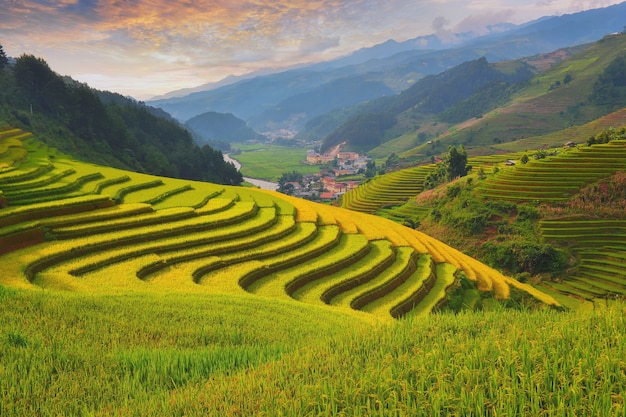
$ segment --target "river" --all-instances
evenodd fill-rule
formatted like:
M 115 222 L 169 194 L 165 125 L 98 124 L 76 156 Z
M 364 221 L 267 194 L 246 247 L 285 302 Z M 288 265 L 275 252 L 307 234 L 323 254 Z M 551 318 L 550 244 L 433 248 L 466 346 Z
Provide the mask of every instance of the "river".
M 279 185 L 276 183 L 264 180 L 244 177 L 244 181 L 248 182 L 262 189 L 276 191 Z M 236 160 L 232 158 L 227 154 L 223 154 L 225 162 L 231 162 L 239 171 L 241 168 L 241 164 Z

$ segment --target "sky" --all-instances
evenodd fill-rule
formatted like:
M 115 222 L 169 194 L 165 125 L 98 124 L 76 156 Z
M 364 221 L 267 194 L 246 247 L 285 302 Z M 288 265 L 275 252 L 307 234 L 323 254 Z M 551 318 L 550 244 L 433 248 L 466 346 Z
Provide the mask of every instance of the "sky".
M 544 16 L 562 15 L 619 3 L 623 1 L 595 0 L 350 0 L 58 0 L 0 0 L 0 44 L 8 56 L 17 57 L 24 53 L 43 58 L 56 73 L 70 76 L 95 88 L 112 91 L 144 100 L 163 93 L 221 80 L 229 75 L 241 75 L 255 71 L 327 60 L 346 55 L 355 50 L 384 42 L 389 39 L 400 41 L 434 33 L 444 36 L 467 31 L 482 33 L 487 25 L 504 22 L 519 24 Z

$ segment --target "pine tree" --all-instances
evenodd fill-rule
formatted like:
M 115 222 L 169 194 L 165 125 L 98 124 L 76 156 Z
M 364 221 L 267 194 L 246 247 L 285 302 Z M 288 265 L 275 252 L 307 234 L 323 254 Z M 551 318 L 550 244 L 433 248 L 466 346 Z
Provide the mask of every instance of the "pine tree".
M 8 64 L 8 59 L 5 53 L 1 44 L 0 45 L 0 69 L 6 67 Z

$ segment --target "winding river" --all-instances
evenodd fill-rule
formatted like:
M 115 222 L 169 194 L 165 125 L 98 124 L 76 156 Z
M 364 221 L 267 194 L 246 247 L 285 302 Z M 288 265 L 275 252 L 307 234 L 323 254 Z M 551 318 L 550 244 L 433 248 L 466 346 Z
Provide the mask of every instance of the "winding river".
M 264 180 L 244 177 L 244 181 L 248 182 L 262 189 L 271 190 L 276 191 L 279 185 L 276 183 Z M 231 162 L 239 171 L 241 168 L 241 164 L 236 160 L 232 158 L 227 154 L 223 154 L 224 160 L 227 162 Z

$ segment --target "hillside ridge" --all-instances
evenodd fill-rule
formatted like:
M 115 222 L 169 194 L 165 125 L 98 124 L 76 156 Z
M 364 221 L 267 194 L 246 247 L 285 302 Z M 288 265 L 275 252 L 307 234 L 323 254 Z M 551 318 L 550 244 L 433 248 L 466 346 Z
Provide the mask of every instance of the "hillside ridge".
M 476 285 L 479 290 L 500 299 L 508 299 L 513 288 L 550 305 L 559 305 L 554 299 L 518 282 L 419 232 L 384 219 L 310 202 L 268 191 L 156 177 L 78 162 L 30 137 L 21 142 L 22 131 L 10 129 L 0 132 L 0 144 L 6 144 L 6 151 L 1 156 L 0 187 L 4 207 L 0 211 L 0 247 L 5 268 L 2 285 L 101 293 L 126 291 L 255 294 L 302 301 L 357 314 L 355 307 L 365 308 L 379 301 L 375 316 L 382 319 L 400 316 L 417 307 L 429 295 L 424 314 L 445 300 L 446 289 L 463 277 Z M 348 291 L 352 294 L 335 305 L 334 299 Z M 15 247 L 18 240 L 26 247 Z M 62 175 L 66 167 L 73 171 Z M 423 255 L 433 260 L 425 263 Z M 437 265 L 450 265 L 442 269 Z

